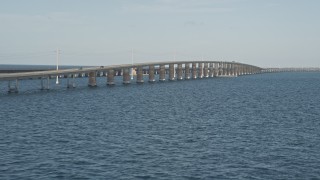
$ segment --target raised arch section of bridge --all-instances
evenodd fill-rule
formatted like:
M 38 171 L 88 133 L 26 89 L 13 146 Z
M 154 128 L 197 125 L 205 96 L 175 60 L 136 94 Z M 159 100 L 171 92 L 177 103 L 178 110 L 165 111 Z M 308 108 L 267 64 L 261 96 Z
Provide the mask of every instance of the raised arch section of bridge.
M 132 75 L 136 75 L 135 81 L 138 83 L 144 83 L 144 75 L 148 75 L 148 82 L 163 81 L 167 81 L 195 79 L 214 77 L 235 77 L 245 75 L 260 73 L 263 69 L 256 66 L 235 62 L 209 61 L 170 61 L 166 62 L 160 62 L 128 64 L 93 67 L 91 68 L 71 69 L 57 70 L 33 72 L 0 74 L 0 80 L 4 81 L 8 81 L 8 92 L 18 92 L 18 88 L 19 80 L 28 79 L 32 78 L 41 80 L 41 89 L 49 89 L 49 80 L 56 76 L 68 78 L 67 83 L 67 88 L 75 87 L 74 77 L 88 76 L 88 86 L 92 87 L 97 86 L 96 78 L 99 76 L 106 76 L 106 85 L 115 85 L 114 77 L 121 75 L 123 78 L 123 84 L 129 84 L 133 82 Z

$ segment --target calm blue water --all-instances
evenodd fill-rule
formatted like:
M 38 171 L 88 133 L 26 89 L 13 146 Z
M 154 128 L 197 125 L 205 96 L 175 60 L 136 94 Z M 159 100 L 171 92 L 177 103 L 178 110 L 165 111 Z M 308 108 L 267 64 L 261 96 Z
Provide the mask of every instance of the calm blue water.
M 19 94 L 5 94 L 7 82 L 0 82 L 1 91 L 0 98 L 0 179 L 320 179 L 320 73 L 280 73 L 246 76 L 235 78 L 219 78 L 137 85 L 133 84 L 127 86 L 121 85 L 121 79 L 115 87 L 105 87 L 105 78 L 98 78 L 98 88 L 90 88 L 86 86 L 87 78 L 76 78 L 77 88 L 67 90 L 63 79 L 60 86 L 55 86 L 52 79 L 50 91 L 40 91 L 40 80 L 28 80 L 20 82 L 21 90 Z

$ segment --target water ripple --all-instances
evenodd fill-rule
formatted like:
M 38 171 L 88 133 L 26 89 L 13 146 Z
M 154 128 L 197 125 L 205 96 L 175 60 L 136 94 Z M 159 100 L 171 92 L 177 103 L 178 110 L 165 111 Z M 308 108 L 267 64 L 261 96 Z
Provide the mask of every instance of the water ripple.
M 320 123 L 319 119 L 320 113 L 319 99 L 320 73 L 284 73 L 282 74 L 267 74 L 234 78 L 222 78 L 148 84 L 124 86 L 118 84 L 114 87 L 100 86 L 94 89 L 82 86 L 74 90 L 68 90 L 58 87 L 46 92 L 32 91 L 26 87 L 24 92 L 13 95 L 1 95 L 0 128 L 0 179 L 320 179 L 320 157 Z M 39 82 L 29 80 L 22 85 L 35 85 Z M 78 79 L 77 84 L 86 83 L 86 79 Z

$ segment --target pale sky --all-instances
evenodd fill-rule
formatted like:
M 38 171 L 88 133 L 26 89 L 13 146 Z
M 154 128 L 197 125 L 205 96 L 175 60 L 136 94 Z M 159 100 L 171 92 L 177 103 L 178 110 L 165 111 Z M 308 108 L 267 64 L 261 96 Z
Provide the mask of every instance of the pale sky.
M 320 67 L 320 0 L 0 0 L 0 64 L 41 64 L 48 65 L 56 63 L 56 48 L 60 49 L 60 63 L 64 65 L 100 65 L 123 64 L 131 63 L 131 49 L 134 53 L 134 62 L 147 62 L 181 60 L 201 60 L 236 61 L 264 67 Z

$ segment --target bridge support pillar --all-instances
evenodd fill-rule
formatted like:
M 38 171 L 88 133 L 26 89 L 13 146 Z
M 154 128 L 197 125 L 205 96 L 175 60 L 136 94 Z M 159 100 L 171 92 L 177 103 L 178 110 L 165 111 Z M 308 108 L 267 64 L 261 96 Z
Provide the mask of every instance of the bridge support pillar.
M 245 75 L 245 68 L 242 64 L 241 75 Z
M 236 73 L 236 66 L 233 62 L 231 69 L 232 73 L 233 76 L 237 76 Z
M 198 63 L 198 78 L 203 78 L 203 63 Z
M 219 71 L 218 76 L 224 75 L 223 74 L 223 63 L 221 61 L 218 66 L 219 66 Z
M 227 64 L 225 63 L 222 64 L 222 68 L 223 72 L 222 75 L 227 75 Z
M 114 81 L 114 75 L 115 73 L 113 69 L 109 69 L 107 72 L 107 85 L 114 85 L 115 84 Z
M 238 74 L 239 76 L 243 75 L 243 69 L 242 65 L 238 65 Z
M 174 81 L 175 79 L 174 65 L 175 64 L 169 64 L 169 79 L 170 81 Z
M 242 74 L 242 65 L 238 65 L 237 70 L 238 68 L 238 75 L 241 76 Z
M 185 65 L 185 78 L 186 80 L 190 79 L 190 65 L 191 64 L 187 63 Z
M 150 65 L 149 68 L 149 82 L 152 82 L 150 83 L 155 82 L 155 78 L 154 73 L 155 75 L 155 70 L 154 65 Z
M 138 67 L 137 70 L 137 78 L 136 82 L 142 84 L 140 83 L 144 83 L 143 76 L 143 67 Z
M 160 72 L 159 77 L 159 81 L 165 81 L 165 74 L 166 68 L 165 70 L 165 65 L 160 65 L 160 71 L 159 69 Z
M 196 63 L 192 63 L 192 79 L 196 79 L 197 77 L 197 68 Z
M 208 75 L 208 63 L 204 63 L 203 74 L 204 77 L 206 78 L 210 77 Z
M 219 75 L 219 63 L 214 63 L 214 77 L 220 76 Z
M 177 80 L 183 80 L 182 73 L 183 75 L 182 68 L 182 64 L 178 64 L 177 69 Z
M 209 77 L 214 77 L 214 72 L 213 63 L 210 63 L 209 67 L 210 65 L 209 70 Z
M 227 70 L 226 75 L 229 76 L 231 75 L 231 65 L 232 64 L 228 63 L 226 65 L 226 72 Z
M 12 86 L 12 83 L 10 79 L 8 82 L 8 93 L 18 93 L 19 84 L 18 79 L 16 79 L 14 84 Z
M 69 75 L 67 75 L 67 88 L 75 88 L 76 87 L 75 84 L 75 75 L 73 74 Z M 72 82 L 70 82 L 70 80 L 68 79 L 72 78 Z
M 130 69 L 128 68 L 124 68 L 123 71 L 123 84 L 130 84 L 131 80 L 130 73 Z
M 238 69 L 237 64 L 234 64 L 233 66 L 234 76 L 238 76 Z
M 91 87 L 96 87 L 97 86 L 96 81 L 96 72 L 95 71 L 91 71 L 90 73 L 89 71 L 88 78 L 88 86 Z

